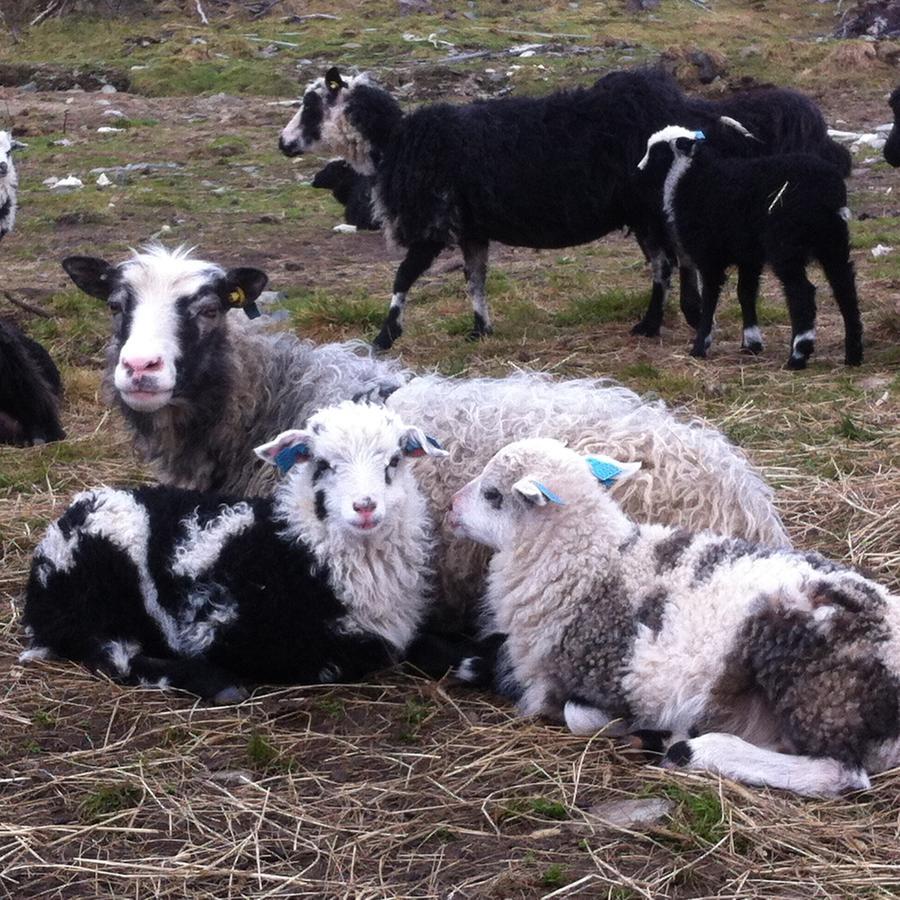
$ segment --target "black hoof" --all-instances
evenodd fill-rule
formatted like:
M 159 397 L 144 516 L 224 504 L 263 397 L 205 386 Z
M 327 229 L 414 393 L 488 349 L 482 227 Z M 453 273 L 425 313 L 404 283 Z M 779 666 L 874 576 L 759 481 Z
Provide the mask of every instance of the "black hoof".
M 385 325 L 374 340 L 373 344 L 376 349 L 383 351 L 389 350 L 392 346 L 395 340 L 399 338 L 402 334 L 402 328 L 395 326 L 392 328 Z
M 863 361 L 863 350 L 861 345 L 852 349 L 848 348 L 846 351 L 845 358 L 845 364 L 848 366 L 860 366 Z
M 741 352 L 752 355 L 758 355 L 762 353 L 764 349 L 764 345 L 760 342 L 749 342 L 741 345 Z
M 654 323 L 643 319 L 631 328 L 630 334 L 635 336 L 652 337 L 657 337 L 660 332 L 660 327 L 659 323 Z
M 707 348 L 704 346 L 700 346 L 694 345 L 690 351 L 690 356 L 703 359 L 707 358 Z
M 493 328 L 488 328 L 483 330 L 473 329 L 473 330 L 468 333 L 466 337 L 466 341 L 471 342 L 477 342 L 489 336 L 493 333 Z
M 785 364 L 785 368 L 789 370 L 801 370 L 806 369 L 808 361 L 806 357 L 796 357 L 792 355 Z

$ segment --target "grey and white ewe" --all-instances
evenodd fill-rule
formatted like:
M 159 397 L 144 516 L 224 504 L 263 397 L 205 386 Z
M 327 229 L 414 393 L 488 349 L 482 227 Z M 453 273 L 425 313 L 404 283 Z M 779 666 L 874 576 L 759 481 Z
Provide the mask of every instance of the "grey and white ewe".
M 29 445 L 61 440 L 66 436 L 59 419 L 59 403 L 62 393 L 62 385 L 59 372 L 48 352 L 42 345 L 22 332 L 13 321 L 0 318 L 0 444 Z
M 886 161 L 893 167 L 900 167 L 900 86 L 891 93 L 889 100 L 889 104 L 893 118 L 893 125 L 883 148 L 883 154 Z
M 13 158 L 13 152 L 26 146 L 25 144 L 12 138 L 11 133 L 4 131 L 0 131 L 0 239 L 13 230 L 15 223 L 17 203 L 18 177 Z
M 453 492 L 477 473 L 502 445 L 522 437 L 559 435 L 578 448 L 642 461 L 642 474 L 623 486 L 618 497 L 638 520 L 656 519 L 693 528 L 713 527 L 722 532 L 782 545 L 789 544 L 768 488 L 743 455 L 715 429 L 696 420 L 679 420 L 660 401 L 644 401 L 627 388 L 600 380 L 556 381 L 534 372 L 503 378 L 454 379 L 431 375 L 411 379 L 392 362 L 375 360 L 348 345 L 315 346 L 286 333 L 267 333 L 250 324 L 239 310 L 226 313 L 232 292 L 252 302 L 266 279 L 258 270 L 223 268 L 157 247 L 115 266 L 90 257 L 69 257 L 63 264 L 79 287 L 111 305 L 113 332 L 107 355 L 106 387 L 134 433 L 139 454 L 153 465 L 162 483 L 244 495 L 269 494 L 276 483 L 271 474 L 247 463 L 253 447 L 277 432 L 302 425 L 318 408 L 360 395 L 383 401 L 402 417 L 443 438 L 453 464 L 422 472 L 421 487 L 436 518 L 444 515 Z M 459 539 L 442 526 L 438 559 L 442 601 L 459 610 L 477 597 L 487 558 L 484 549 Z
M 50 527 L 35 552 L 25 600 L 24 621 L 32 646 L 22 654 L 24 660 L 56 656 L 80 662 L 125 684 L 148 683 L 184 689 L 221 703 L 241 699 L 246 683 L 316 683 L 355 680 L 403 659 L 427 612 L 433 580 L 434 533 L 426 505 L 406 456 L 446 456 L 423 432 L 382 407 L 348 401 L 312 415 L 304 430 L 289 430 L 256 450 L 258 455 L 288 473 L 271 499 L 238 499 L 162 486 L 129 489 L 99 488 L 78 494 L 65 514 Z
M 340 155 L 361 174 L 373 177 L 374 208 L 388 239 L 407 250 L 396 274 L 389 312 L 375 345 L 386 350 L 400 335 L 408 290 L 445 247 L 458 243 L 463 253 L 468 288 L 474 311 L 473 339 L 491 331 L 485 288 L 489 241 L 536 248 L 556 248 L 585 243 L 621 228 L 630 228 L 653 263 L 654 286 L 649 309 L 634 333 L 658 334 L 675 257 L 659 209 L 631 190 L 636 165 L 651 134 L 673 120 L 694 128 L 709 127 L 723 114 L 742 118 L 763 137 L 760 143 L 723 142 L 731 151 L 744 156 L 801 149 L 842 162 L 849 173 L 849 153 L 829 139 L 820 111 L 807 97 L 785 90 L 749 92 L 716 102 L 687 98 L 672 78 L 660 71 L 642 69 L 608 74 L 593 86 L 558 92 L 542 98 L 505 98 L 456 106 L 435 103 L 404 115 L 398 103 L 365 74 L 345 79 L 335 67 L 307 87 L 300 109 L 281 133 L 279 146 L 289 157 L 324 148 Z M 696 325 L 696 297 L 689 291 L 682 296 L 682 307 L 691 325 Z
M 792 326 L 791 351 L 786 365 L 790 369 L 804 369 L 815 345 L 815 288 L 805 276 L 810 259 L 820 262 L 845 323 L 845 364 L 860 365 L 863 353 L 862 330 L 853 266 L 850 255 L 846 185 L 839 170 L 809 154 L 789 154 L 753 159 L 724 158 L 706 143 L 704 133 L 670 125 L 650 137 L 645 155 L 638 165 L 652 185 L 662 184 L 662 207 L 681 258 L 689 259 L 700 275 L 702 287 L 701 317 L 691 355 L 704 358 L 711 343 L 715 311 L 729 266 L 738 267 L 738 295 L 743 317 L 743 348 L 757 354 L 763 347 L 755 309 L 763 267 L 770 266 L 784 290 Z M 744 129 L 744 140 L 753 141 L 755 137 Z
M 576 452 L 557 441 L 529 439 L 508 445 L 454 498 L 451 519 L 459 532 L 494 549 L 485 599 L 486 631 L 508 636 L 499 658 L 507 684 L 518 695 L 520 712 L 564 720 L 575 733 L 592 733 L 619 719 L 621 728 L 655 729 L 694 737 L 672 743 L 663 763 L 669 767 L 710 770 L 740 781 L 819 796 L 869 786 L 868 775 L 900 764 L 900 599 L 860 574 L 817 555 L 775 548 L 704 532 L 636 523 L 623 512 L 607 486 L 635 476 L 636 466 Z M 459 673 L 465 678 L 475 671 L 477 660 L 466 660 Z
M 344 222 L 363 230 L 379 230 L 380 224 L 374 217 L 372 210 L 372 177 L 357 173 L 344 159 L 332 160 L 316 173 L 310 185 L 314 188 L 330 190 L 333 196 L 344 208 Z

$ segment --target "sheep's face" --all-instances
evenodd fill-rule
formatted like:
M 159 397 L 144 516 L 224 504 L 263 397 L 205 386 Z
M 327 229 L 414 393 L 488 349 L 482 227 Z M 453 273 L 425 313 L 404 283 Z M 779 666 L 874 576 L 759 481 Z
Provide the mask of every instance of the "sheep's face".
M 0 131 L 0 187 L 4 187 L 10 185 L 15 185 L 16 179 L 16 174 L 13 159 L 13 155 L 14 151 L 25 146 L 21 142 L 14 140 L 8 132 L 4 131 Z
M 194 259 L 181 249 L 171 252 L 155 245 L 116 266 L 92 257 L 67 257 L 62 264 L 79 289 L 108 303 L 113 329 L 109 360 L 115 388 L 124 405 L 140 413 L 153 413 L 178 400 L 198 395 L 222 382 L 227 310 L 235 306 L 255 310 L 253 303 L 268 280 L 262 271 L 246 268 L 224 270 L 214 264 Z
M 279 509 L 291 520 L 316 520 L 323 529 L 365 537 L 373 534 L 407 512 L 407 498 L 416 487 L 407 458 L 423 456 L 442 457 L 448 455 L 418 427 L 405 425 L 396 414 L 381 406 L 347 401 L 311 416 L 304 429 L 286 431 L 270 442 L 256 449 L 257 456 L 291 474 L 280 493 Z
M 447 523 L 459 535 L 498 550 L 504 550 L 514 545 L 521 533 L 553 526 L 567 510 L 578 507 L 578 503 L 596 503 L 599 482 L 607 486 L 619 478 L 628 476 L 640 467 L 640 463 L 624 463 L 596 455 L 584 457 L 554 439 L 534 438 L 511 443 L 496 454 L 488 463 L 482 473 L 454 495 Z
M 295 157 L 307 152 L 332 152 L 349 161 L 358 171 L 372 174 L 367 143 L 347 119 L 346 110 L 347 100 L 355 86 L 368 83 L 368 77 L 364 74 L 344 79 L 336 68 L 332 68 L 321 78 L 315 80 L 306 88 L 300 108 L 280 134 L 279 147 L 286 156 Z

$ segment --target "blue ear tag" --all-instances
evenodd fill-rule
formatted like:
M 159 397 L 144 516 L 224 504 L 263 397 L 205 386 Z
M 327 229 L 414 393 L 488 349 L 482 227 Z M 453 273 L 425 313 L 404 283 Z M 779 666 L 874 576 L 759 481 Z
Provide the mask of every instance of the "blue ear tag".
M 303 443 L 298 444 L 286 447 L 275 456 L 274 461 L 282 475 L 286 474 L 292 467 L 296 463 L 299 458 L 309 456 L 309 451 L 307 445 Z
M 426 435 L 426 439 L 430 445 L 440 450 L 444 449 L 443 448 L 439 441 L 430 435 Z
M 543 484 L 536 481 L 531 482 L 534 484 L 547 500 L 553 503 L 561 505 L 566 505 L 565 501 Z
M 425 452 L 417 438 L 413 436 L 409 436 L 404 447 L 404 452 L 413 455 L 421 455 Z
M 695 136 L 694 134 L 695 139 L 699 141 L 707 139 L 703 131 L 699 131 L 695 131 Z
M 606 486 L 610 486 L 622 472 L 622 469 L 608 462 L 592 457 L 587 457 L 586 460 L 594 476 L 602 483 Z

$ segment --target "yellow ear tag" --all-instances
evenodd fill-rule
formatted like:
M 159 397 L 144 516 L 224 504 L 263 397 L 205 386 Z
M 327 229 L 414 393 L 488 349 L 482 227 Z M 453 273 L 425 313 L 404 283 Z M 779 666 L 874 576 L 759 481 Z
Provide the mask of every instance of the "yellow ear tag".
M 229 293 L 228 298 L 231 306 L 242 306 L 246 300 L 246 296 L 243 290 L 239 286 Z
M 340 82 L 333 81 L 328 84 L 329 89 L 333 91 L 337 91 L 341 86 Z

